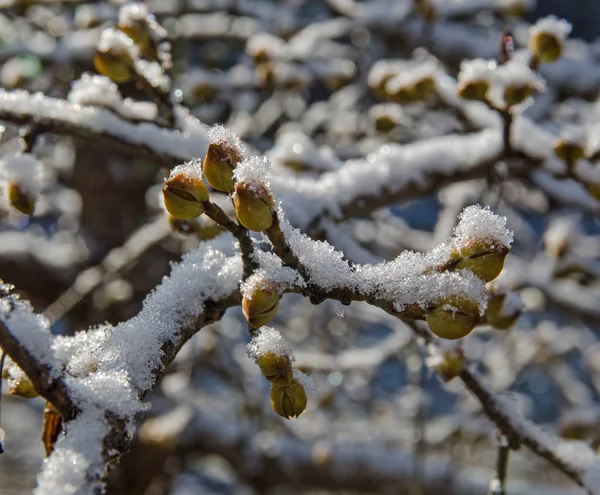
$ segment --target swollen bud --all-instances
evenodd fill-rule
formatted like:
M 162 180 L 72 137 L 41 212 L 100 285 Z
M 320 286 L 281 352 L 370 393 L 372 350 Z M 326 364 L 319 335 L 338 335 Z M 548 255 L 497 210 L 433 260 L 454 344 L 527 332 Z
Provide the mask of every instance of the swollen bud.
M 451 255 L 451 259 L 457 260 L 454 270 L 467 269 L 483 280 L 488 282 L 494 279 L 499 275 L 503 268 L 506 256 L 509 251 L 509 247 L 484 239 L 473 238 L 462 246 L 455 248 Z
M 503 97 L 507 107 L 509 107 L 523 103 L 528 98 L 532 95 L 536 88 L 532 85 L 528 83 L 524 83 L 522 84 L 516 84 L 507 86 L 504 90 Z
M 426 315 L 426 320 L 432 332 L 442 338 L 452 340 L 464 337 L 470 333 L 480 321 L 479 307 L 475 302 L 463 297 L 455 296 L 441 299 L 435 308 Z
M 28 190 L 18 183 L 9 183 L 7 187 L 7 192 L 9 204 L 18 211 L 26 215 L 32 215 L 34 211 L 36 198 Z
M 544 32 L 539 32 L 530 37 L 529 44 L 529 50 L 536 58 L 541 63 L 548 63 L 556 61 L 561 57 L 563 50 L 563 41 L 552 33 Z
M 262 374 L 272 385 L 280 387 L 286 387 L 291 386 L 294 374 L 290 358 L 286 355 L 278 355 L 272 352 L 267 352 L 258 356 L 256 361 L 260 369 Z
M 123 33 L 112 29 L 108 29 L 103 32 L 97 48 L 94 60 L 94 66 L 99 73 L 108 77 L 117 84 L 129 82 L 133 74 L 133 61 L 130 50 L 133 46 L 132 40 Z
M 444 382 L 448 382 L 457 376 L 462 372 L 464 365 L 464 353 L 462 348 L 455 348 L 443 352 L 441 356 L 437 357 L 437 363 L 435 366 L 436 371 Z
M 578 161 L 585 157 L 585 150 L 583 146 L 578 143 L 565 139 L 560 139 L 554 144 L 553 148 L 555 155 L 569 165 L 574 165 Z
M 7 381 L 9 388 L 9 394 L 14 395 L 29 399 L 35 398 L 39 395 L 28 376 L 15 364 L 12 362 L 6 366 L 3 371 L 3 376 Z
M 484 80 L 474 80 L 472 81 L 466 81 L 459 84 L 458 89 L 458 95 L 462 98 L 467 100 L 478 101 L 487 101 L 487 94 L 489 90 L 489 82 Z
M 165 183 L 163 190 L 164 203 L 167 210 L 171 215 L 179 219 L 188 220 L 200 216 L 204 211 L 203 201 L 204 202 L 209 200 L 209 194 L 202 180 L 201 175 L 195 168 L 197 165 L 190 163 L 175 168 Z
M 484 316 L 486 323 L 499 330 L 506 330 L 512 326 L 519 317 L 523 309 L 523 305 L 519 297 L 513 293 L 500 293 L 496 294 L 492 294 L 489 298 L 485 316 Z
M 272 407 L 277 414 L 287 419 L 293 417 L 297 417 L 306 409 L 307 403 L 307 396 L 303 385 L 297 380 L 293 380 L 289 387 L 279 387 L 274 384 L 271 388 L 271 392 L 270 396 Z
M 234 198 L 234 206 L 236 215 L 242 225 L 249 230 L 259 232 L 271 227 L 273 220 L 273 197 L 265 186 L 257 181 L 253 180 L 237 183 L 235 187 Z
M 259 328 L 265 325 L 271 321 L 277 312 L 279 304 L 280 295 L 275 284 L 266 280 L 259 282 L 248 291 L 250 292 L 243 296 L 242 303 L 242 309 L 248 323 L 253 328 Z
M 236 148 L 223 142 L 217 142 L 209 145 L 203 166 L 204 173 L 208 182 L 214 189 L 224 192 L 229 192 L 233 191 L 235 183 L 233 171 L 240 162 L 242 158 Z

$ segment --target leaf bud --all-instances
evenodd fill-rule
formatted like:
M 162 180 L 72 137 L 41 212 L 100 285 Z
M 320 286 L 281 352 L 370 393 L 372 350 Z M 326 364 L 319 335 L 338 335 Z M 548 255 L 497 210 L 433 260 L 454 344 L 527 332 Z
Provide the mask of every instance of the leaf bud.
M 166 180 L 163 189 L 163 196 L 166 209 L 173 216 L 179 219 L 188 220 L 200 216 L 204 211 L 203 201 L 204 202 L 209 200 L 209 194 L 203 182 L 200 174 L 194 174 L 189 165 L 183 165 L 180 170 L 178 166 L 172 172 L 170 177 Z
M 273 222 L 273 198 L 269 191 L 262 183 L 254 180 L 237 183 L 235 187 L 234 200 L 234 206 L 236 215 L 242 225 L 249 230 L 258 232 L 263 231 L 270 227 Z
M 7 189 L 8 200 L 10 205 L 18 211 L 26 215 L 31 215 L 34 213 L 36 197 L 21 185 L 13 182 L 8 184 Z
M 501 330 L 506 330 L 514 324 L 522 312 L 523 305 L 519 297 L 513 293 L 496 293 L 489 296 L 486 312 L 484 318 L 487 323 L 496 329 Z
M 570 165 L 574 165 L 578 161 L 585 157 L 585 151 L 584 147 L 580 144 L 566 139 L 559 139 L 553 146 L 553 148 L 555 155 L 566 163 Z
M 464 337 L 470 333 L 481 320 L 478 306 L 475 302 L 464 297 L 456 296 L 443 298 L 439 301 L 435 308 L 426 315 L 426 320 L 432 332 L 442 338 L 452 340 Z
M 267 280 L 262 280 L 255 285 L 243 296 L 242 303 L 242 309 L 248 323 L 253 328 L 259 328 L 265 325 L 271 321 L 277 312 L 279 304 L 280 295 L 275 284 Z
M 553 33 L 545 32 L 538 32 L 531 36 L 529 42 L 529 50 L 536 58 L 541 63 L 548 63 L 556 61 L 562 56 L 563 50 L 563 41 Z
M 303 385 L 297 380 L 293 380 L 289 387 L 279 387 L 274 384 L 271 388 L 271 392 L 270 396 L 272 407 L 277 414 L 287 419 L 293 417 L 297 417 L 306 409 L 307 403 L 307 396 Z
M 464 353 L 462 348 L 454 348 L 443 352 L 439 357 L 435 368 L 440 377 L 444 382 L 448 382 L 457 376 L 462 372 L 464 365 Z
M 465 81 L 459 84 L 458 89 L 458 95 L 462 98 L 467 100 L 476 101 L 480 101 L 484 102 L 487 101 L 487 94 L 489 90 L 490 86 L 488 81 L 484 80 L 475 80 L 471 81 Z
M 214 142 L 209 145 L 203 165 L 203 170 L 208 182 L 214 189 L 224 192 L 229 192 L 233 191 L 235 183 L 233 171 L 240 162 L 242 158 L 235 147 L 223 142 Z
M 468 269 L 484 281 L 488 282 L 494 279 L 499 275 L 503 268 L 506 256 L 509 251 L 509 247 L 485 239 L 473 238 L 462 246 L 455 248 L 450 257 L 457 262 L 453 269 L 459 270 L 462 269 Z
M 260 355 L 259 355 L 256 361 L 260 369 L 263 376 L 273 385 L 280 387 L 286 387 L 291 386 L 294 374 L 290 358 L 286 355 L 278 355 L 270 351 Z
M 7 381 L 9 388 L 9 394 L 14 395 L 29 399 L 35 398 L 39 395 L 30 379 L 17 365 L 10 361 L 3 369 L 3 376 Z
M 523 103 L 528 98 L 533 94 L 535 88 L 532 84 L 526 83 L 519 84 L 509 85 L 504 88 L 503 97 L 505 103 L 507 107 L 509 107 Z

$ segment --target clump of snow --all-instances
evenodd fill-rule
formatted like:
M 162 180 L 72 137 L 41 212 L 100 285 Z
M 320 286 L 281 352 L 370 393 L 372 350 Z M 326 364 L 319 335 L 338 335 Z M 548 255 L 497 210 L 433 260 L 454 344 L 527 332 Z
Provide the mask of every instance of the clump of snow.
M 99 478 L 105 468 L 102 455 L 103 441 L 109 430 L 102 411 L 93 410 L 84 410 L 72 421 L 68 422 L 68 434 L 60 437 L 56 443 L 53 452 L 46 460 L 42 471 L 37 477 L 38 485 L 34 491 L 34 495 L 44 495 L 57 494 L 72 495 L 84 493 L 102 492 L 102 484 L 98 481 L 90 483 L 90 478 Z
M 491 82 L 494 76 L 497 66 L 497 62 L 493 60 L 477 59 L 470 60 L 461 61 L 460 70 L 458 77 L 458 83 L 467 83 L 483 81 Z
M 242 161 L 242 163 L 238 165 L 234 171 L 235 178 L 239 182 L 259 182 L 268 188 L 270 185 L 270 181 L 269 174 L 271 166 L 270 161 L 264 156 L 253 156 Z
M 149 14 L 147 6 L 141 3 L 129 3 L 121 7 L 119 11 L 119 25 L 131 26 L 137 22 L 146 20 L 148 18 Z
M 109 52 L 117 56 L 129 56 L 133 61 L 137 56 L 137 49 L 132 40 L 126 34 L 119 30 L 111 28 L 108 28 L 103 31 L 98 42 L 97 49 L 102 52 L 107 53 Z
M 181 174 L 187 178 L 192 179 L 197 179 L 202 180 L 203 174 L 202 165 L 202 161 L 198 159 L 194 159 L 196 160 L 191 160 L 183 164 L 177 166 L 172 169 L 169 176 L 165 181 L 168 181 Z
M 274 146 L 269 153 L 269 157 L 276 165 L 296 164 L 308 169 L 327 171 L 337 169 L 342 163 L 334 157 L 325 155 L 315 144 L 310 137 L 301 132 L 285 132 L 278 136 Z
M 407 62 L 405 66 L 401 68 L 398 74 L 392 77 L 386 84 L 386 89 L 391 93 L 395 93 L 401 88 L 414 86 L 420 82 L 430 78 L 434 80 L 442 73 L 436 62 L 432 61 L 419 61 L 414 63 Z
M 220 144 L 234 148 L 237 153 L 242 158 L 246 152 L 246 148 L 240 137 L 227 127 L 220 125 L 214 125 L 208 129 L 208 136 L 211 142 L 214 143 Z
M 10 295 L 0 298 L 0 321 L 5 325 L 8 330 L 20 343 L 28 352 L 37 361 L 47 366 L 53 376 L 57 376 L 60 371 L 56 366 L 56 362 L 52 354 L 51 349 L 52 336 L 49 329 L 49 324 L 47 320 L 40 315 L 34 313 L 30 303 L 22 300 L 17 295 Z M 9 287 L 0 281 L 0 295 L 3 291 L 1 289 Z
M 305 283 L 297 272 L 290 268 L 283 266 L 280 258 L 274 254 L 258 250 L 254 254 L 254 258 L 258 263 L 260 268 L 256 270 L 245 282 L 240 285 L 241 292 L 244 297 L 251 298 L 254 288 L 259 285 L 267 281 L 275 286 L 280 293 L 291 287 L 305 286 Z
M 260 32 L 249 38 L 246 45 L 246 52 L 251 56 L 257 58 L 260 54 L 270 59 L 280 58 L 285 54 L 286 48 L 286 43 L 281 39 L 271 34 L 263 32 Z
M 151 121 L 156 118 L 157 111 L 156 106 L 152 103 L 133 100 L 129 98 L 123 99 L 116 84 L 111 81 L 108 77 L 86 73 L 84 73 L 81 78 L 73 82 L 68 98 L 71 103 L 82 105 L 93 105 L 102 106 L 110 109 L 127 119 L 139 119 Z
M 137 73 L 143 77 L 155 88 L 157 88 L 166 94 L 170 89 L 171 81 L 161 65 L 157 62 L 145 60 L 146 59 L 137 58 L 134 62 L 134 66 Z
M 535 24 L 530 27 L 529 31 L 532 36 L 543 33 L 552 35 L 560 40 L 564 40 L 570 33 L 572 29 L 572 25 L 564 19 L 560 19 L 554 15 L 549 15 L 549 16 L 539 19 Z
M 295 360 L 291 346 L 284 338 L 278 330 L 272 327 L 265 326 L 260 329 L 260 333 L 252 338 L 247 347 L 247 353 L 249 357 L 256 361 L 259 357 L 268 353 L 272 353 L 276 356 L 287 357 L 293 362 Z
M 545 90 L 545 81 L 527 65 L 526 61 L 521 57 L 515 56 L 506 63 L 497 67 L 493 73 L 492 85 L 488 94 L 490 99 L 497 108 L 506 108 L 507 105 L 504 99 L 504 94 L 505 90 L 510 88 L 529 87 L 534 91 L 541 92 Z M 526 107 L 531 101 L 531 96 L 519 105 L 520 109 Z
M 181 108 L 176 109 L 177 120 L 183 124 L 183 129 L 176 132 L 161 128 L 151 122 L 131 123 L 104 109 L 69 103 L 61 99 L 48 97 L 40 93 L 32 94 L 22 90 L 8 91 L 0 89 L 0 110 L 26 118 L 52 119 L 58 124 L 76 128 L 82 132 L 103 133 L 122 142 L 141 145 L 159 154 L 165 154 L 182 159 L 188 159 L 205 155 L 208 144 L 205 127 Z
M 42 166 L 41 162 L 33 155 L 29 153 L 21 153 L 6 157 L 0 161 L 0 184 L 5 183 L 13 183 L 17 184 L 30 194 L 36 196 L 39 194 L 41 186 Z
M 513 240 L 513 232 L 506 228 L 506 217 L 499 216 L 493 213 L 488 207 L 482 208 L 479 204 L 465 208 L 459 217 L 459 223 L 454 229 L 452 242 L 456 246 L 461 246 L 473 239 L 484 239 L 489 242 L 499 246 L 510 247 Z
M 298 381 L 303 387 L 308 399 L 314 399 L 317 395 L 318 391 L 318 387 L 313 378 L 310 376 L 295 368 L 293 373 L 294 379 Z

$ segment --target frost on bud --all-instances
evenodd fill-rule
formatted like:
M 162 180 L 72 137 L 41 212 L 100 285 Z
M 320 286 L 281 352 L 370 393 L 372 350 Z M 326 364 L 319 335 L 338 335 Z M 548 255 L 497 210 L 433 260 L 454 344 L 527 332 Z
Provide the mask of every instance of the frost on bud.
M 461 62 L 460 70 L 458 77 L 458 93 L 461 98 L 468 100 L 484 102 L 488 100 L 488 92 L 490 89 L 490 80 L 493 78 L 497 64 L 495 60 L 474 59 Z
M 456 270 L 467 269 L 484 281 L 489 282 L 498 276 L 503 269 L 504 261 L 512 243 L 513 235 L 511 231 L 506 228 L 506 218 L 495 215 L 490 209 L 475 205 L 467 208 L 461 213 L 458 225 L 454 230 L 452 242 L 453 248 L 450 258 L 454 264 L 452 268 Z
M 209 145 L 203 166 L 204 173 L 208 182 L 214 189 L 224 192 L 229 192 L 233 191 L 235 182 L 233 171 L 240 162 L 242 158 L 236 148 L 223 142 L 217 142 Z
M 187 220 L 195 218 L 201 215 L 204 211 L 203 201 L 204 202 L 209 200 L 209 194 L 202 180 L 202 176 L 199 163 L 193 162 L 175 167 L 172 171 L 163 188 L 163 195 L 165 207 L 170 214 L 178 219 Z
M 146 59 L 157 61 L 158 57 L 156 46 L 151 35 L 151 28 L 148 22 L 150 18 L 150 16 L 145 5 L 138 3 L 135 3 L 124 6 L 120 11 L 118 24 L 119 30 L 126 34 L 138 48 L 140 52 Z
M 297 380 L 293 380 L 289 387 L 281 387 L 274 385 L 271 388 L 271 392 L 270 396 L 272 407 L 277 414 L 287 419 L 293 417 L 297 417 L 306 409 L 307 403 L 307 395 L 303 385 Z
M 561 138 L 553 145 L 554 154 L 560 159 L 569 165 L 574 165 L 578 161 L 585 157 L 585 149 L 581 144 L 567 139 Z
M 507 330 L 513 325 L 522 313 L 523 303 L 517 294 L 510 292 L 508 293 L 500 293 L 492 294 L 489 298 L 485 316 L 484 316 L 486 323 L 499 330 Z
M 454 340 L 464 337 L 470 333 L 481 320 L 478 304 L 464 297 L 454 296 L 441 299 L 435 308 L 426 315 L 426 320 L 431 331 L 438 336 L 445 339 Z
M 280 387 L 287 387 L 291 385 L 294 377 L 294 374 L 290 358 L 286 354 L 278 355 L 272 352 L 267 352 L 258 356 L 256 363 L 257 362 L 262 374 L 272 385 Z
M 6 379 L 9 387 L 9 394 L 14 395 L 29 399 L 35 398 L 39 395 L 28 376 L 12 361 L 8 360 L 3 370 L 3 378 Z
M 562 56 L 564 44 L 564 40 L 571 31 L 571 26 L 568 22 L 561 20 L 554 16 L 549 16 L 538 21 L 535 25 L 530 28 L 529 50 L 539 63 L 547 63 L 554 62 Z
M 108 77 L 117 84 L 129 82 L 133 74 L 133 61 L 131 53 L 133 46 L 132 40 L 122 32 L 108 29 L 103 32 L 97 48 L 94 60 L 94 66 L 99 73 Z
M 263 231 L 270 227 L 273 222 L 273 197 L 265 186 L 257 180 L 238 182 L 235 187 L 234 200 L 234 206 L 236 215 L 242 225 L 249 230 L 258 232 Z
M 455 248 L 450 257 L 457 262 L 454 266 L 455 270 L 465 269 L 469 270 L 484 281 L 488 282 L 494 279 L 499 275 L 503 268 L 506 256 L 509 251 L 509 248 L 486 239 L 478 239 L 476 238 L 469 241 L 460 247 Z
M 280 295 L 275 284 L 267 280 L 261 280 L 249 288 L 243 291 L 244 293 L 242 301 L 242 309 L 248 323 L 253 328 L 259 328 L 269 323 L 273 318 L 277 312 L 279 304 Z

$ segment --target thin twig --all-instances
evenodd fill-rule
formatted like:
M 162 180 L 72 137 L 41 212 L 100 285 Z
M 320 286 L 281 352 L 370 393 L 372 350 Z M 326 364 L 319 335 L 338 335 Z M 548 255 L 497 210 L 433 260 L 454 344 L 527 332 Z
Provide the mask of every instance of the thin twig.
M 509 455 L 510 453 L 510 446 L 505 436 L 500 434 L 499 441 L 496 469 L 496 473 L 490 484 L 489 495 L 506 495 L 506 487 L 505 487 L 507 475 Z

